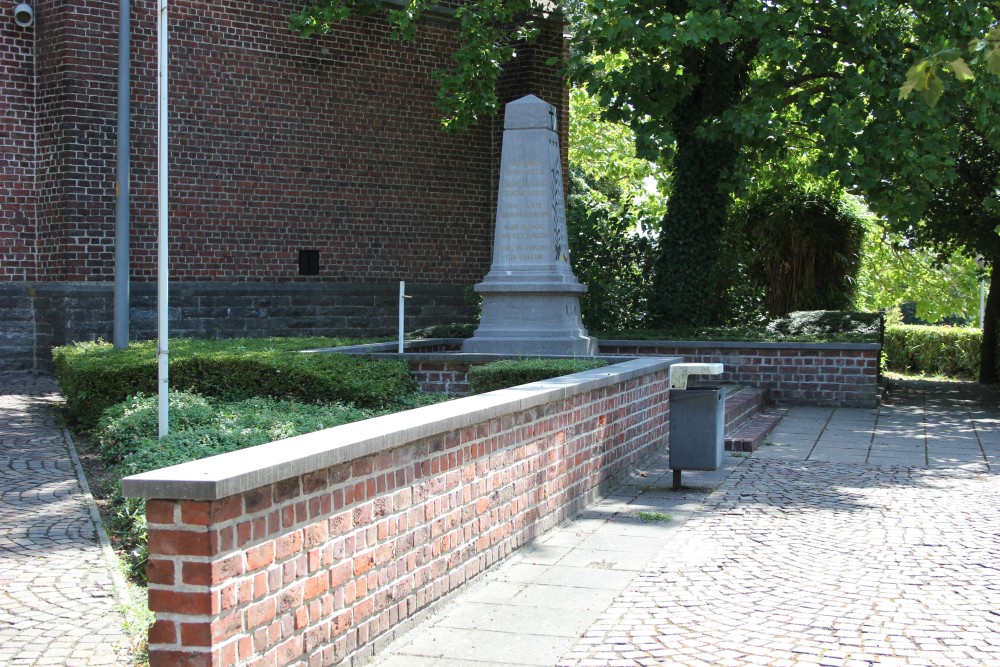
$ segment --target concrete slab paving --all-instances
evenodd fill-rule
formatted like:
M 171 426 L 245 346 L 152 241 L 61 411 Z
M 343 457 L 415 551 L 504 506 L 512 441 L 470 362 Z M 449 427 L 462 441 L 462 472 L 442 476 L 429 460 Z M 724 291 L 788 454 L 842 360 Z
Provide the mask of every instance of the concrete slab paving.
M 995 566 L 1000 540 L 1000 393 L 973 384 L 901 383 L 879 410 L 794 407 L 754 455 L 726 456 L 720 472 L 684 472 L 684 489 L 673 493 L 665 451 L 633 473 L 627 483 L 467 586 L 372 660 L 381 667 L 462 667 L 670 665 L 1000 666 L 1000 569 Z M 114 585 L 86 497 L 73 466 L 71 442 L 52 417 L 53 379 L 23 374 L 0 378 L 0 655 L 1 665 L 124 665 Z
M 636 480 L 542 538 L 549 553 L 522 551 L 376 657 L 377 666 L 544 664 L 574 667 L 661 665 L 744 666 L 1000 666 L 1000 568 L 991 566 L 1000 550 L 1000 500 L 1000 436 L 992 428 L 1000 413 L 1000 393 L 974 385 L 946 386 L 947 400 L 926 401 L 939 388 L 931 383 L 906 383 L 879 411 L 794 407 L 751 458 L 726 456 L 724 470 L 704 479 L 686 471 L 684 481 L 700 491 L 669 492 L 665 461 L 648 465 L 659 477 Z M 457 642 L 429 662 L 425 652 L 458 623 L 489 632 L 489 659 Z M 574 641 L 537 648 L 544 652 L 525 657 L 518 642 L 542 632 L 568 640 L 572 627 L 579 632 Z M 636 519 L 638 508 L 670 514 L 672 521 L 651 526 Z M 465 600 L 488 605 L 463 608 L 482 618 L 449 617 L 451 607 L 462 609 Z M 625 581 L 603 610 L 594 592 L 609 594 Z M 527 624 L 518 617 L 528 608 L 537 624 Z M 606 588 L 584 588 L 604 576 Z M 500 641 L 501 628 L 511 629 L 507 642 Z

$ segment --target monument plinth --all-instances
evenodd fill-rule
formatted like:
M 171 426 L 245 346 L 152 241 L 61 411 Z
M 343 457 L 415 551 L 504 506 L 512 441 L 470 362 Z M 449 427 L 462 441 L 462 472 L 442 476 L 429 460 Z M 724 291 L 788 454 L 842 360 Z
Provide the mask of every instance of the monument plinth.
M 592 356 L 596 354 L 597 340 L 588 336 L 581 319 L 579 296 L 587 290 L 573 275 L 569 260 L 562 170 L 554 107 L 534 96 L 527 96 L 506 105 L 492 266 L 488 274 L 474 289 L 483 295 L 481 322 L 473 337 L 464 342 L 464 352 L 512 354 Z

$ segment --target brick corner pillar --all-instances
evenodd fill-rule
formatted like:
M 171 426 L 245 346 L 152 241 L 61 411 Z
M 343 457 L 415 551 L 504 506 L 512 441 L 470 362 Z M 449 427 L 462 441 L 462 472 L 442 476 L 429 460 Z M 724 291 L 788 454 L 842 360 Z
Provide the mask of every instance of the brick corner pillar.
M 156 615 L 156 620 L 149 633 L 149 659 L 151 667 L 227 667 L 237 664 L 241 651 L 240 641 L 244 627 L 244 610 L 253 594 L 253 580 L 241 579 L 245 569 L 245 556 L 236 546 L 238 528 L 235 519 L 242 514 L 242 495 L 212 501 L 168 500 L 152 499 L 147 502 L 147 513 L 150 558 L 147 567 L 149 607 Z M 249 646 L 242 646 L 243 651 L 248 653 Z

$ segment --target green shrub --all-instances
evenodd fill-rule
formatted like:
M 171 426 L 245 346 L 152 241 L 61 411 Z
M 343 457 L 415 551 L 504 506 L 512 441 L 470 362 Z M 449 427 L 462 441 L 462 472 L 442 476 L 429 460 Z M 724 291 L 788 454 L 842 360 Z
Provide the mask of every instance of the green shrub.
M 746 277 L 763 288 L 767 313 L 774 317 L 798 310 L 843 309 L 851 305 L 865 231 L 865 223 L 862 213 L 845 198 L 819 190 L 813 191 L 794 183 L 771 186 L 754 193 L 735 207 L 730 217 L 730 225 L 734 234 L 742 238 L 746 252 Z
M 979 369 L 982 331 L 976 328 L 962 328 L 910 325 L 893 325 L 886 327 L 883 351 L 883 359 L 886 370 L 907 374 L 944 376 L 960 379 L 976 379 Z
M 815 311 L 795 311 L 768 323 L 766 330 L 770 333 L 778 334 L 784 337 L 803 335 L 837 335 L 842 334 L 873 337 L 877 342 L 880 332 L 882 314 L 846 311 L 817 310 Z
M 469 338 L 473 336 L 478 325 L 465 323 L 451 323 L 453 324 L 436 325 L 416 330 L 408 334 L 407 338 L 423 339 L 440 338 Z
M 94 432 L 101 459 L 113 465 L 114 479 L 237 450 L 372 417 L 380 413 L 339 404 L 315 405 L 266 398 L 229 402 L 212 400 L 187 392 L 170 392 L 170 433 L 162 438 L 157 438 L 158 401 L 156 397 L 136 396 L 107 410 Z M 107 492 L 113 517 L 109 523 L 109 529 L 121 548 L 130 555 L 130 575 L 140 580 L 145 576 L 146 540 L 145 500 L 122 497 L 118 483 Z
M 329 338 L 274 338 L 218 340 L 179 339 L 171 342 L 169 382 L 173 388 L 231 400 L 262 396 L 320 403 L 337 401 L 365 407 L 388 406 L 411 390 L 413 385 L 405 362 L 326 353 L 302 354 L 299 350 L 355 344 L 363 341 Z M 54 349 L 53 354 L 60 387 L 67 401 L 66 414 L 70 423 L 84 430 L 92 429 L 104 410 L 136 393 L 153 394 L 157 389 L 156 341 L 144 341 L 116 351 L 109 343 L 79 343 Z
M 530 359 L 502 360 L 469 368 L 469 382 L 473 393 L 481 393 L 551 378 L 606 366 L 608 362 L 598 359 L 583 358 L 573 359 L 557 359 L 531 358 Z
M 567 238 L 574 275 L 589 288 L 579 299 L 583 322 L 591 329 L 636 326 L 648 320 L 652 293 L 650 277 L 657 252 L 656 235 L 643 232 L 659 227 L 662 211 L 648 199 L 645 204 L 627 194 L 620 183 L 593 177 L 583 169 L 573 168 L 570 172 L 567 208 Z
M 804 342 L 847 343 L 877 343 L 879 338 L 880 314 L 842 311 L 800 311 L 774 321 L 766 327 L 754 326 L 703 326 L 680 326 L 660 329 L 614 330 L 595 332 L 600 339 L 687 341 Z

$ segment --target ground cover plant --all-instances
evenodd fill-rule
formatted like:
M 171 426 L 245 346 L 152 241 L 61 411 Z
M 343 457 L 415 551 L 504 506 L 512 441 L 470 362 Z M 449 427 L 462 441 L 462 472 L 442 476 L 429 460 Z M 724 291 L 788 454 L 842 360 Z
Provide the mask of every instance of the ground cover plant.
M 520 359 L 501 360 L 469 368 L 469 383 L 473 393 L 483 393 L 496 390 L 606 366 L 608 362 L 600 359 L 586 358 L 564 359 L 528 358 Z
M 413 384 L 405 362 L 326 353 L 302 354 L 303 350 L 335 347 L 373 341 L 342 338 L 264 338 L 223 340 L 179 339 L 170 342 L 170 388 L 231 400 L 262 396 L 316 403 L 335 401 L 366 407 L 385 407 L 413 390 Z M 157 390 L 156 341 L 135 342 L 124 349 L 114 349 L 110 343 L 100 341 L 78 343 L 53 349 L 57 378 L 66 401 L 66 418 L 78 430 L 90 430 L 105 409 L 137 393 L 154 394 Z

